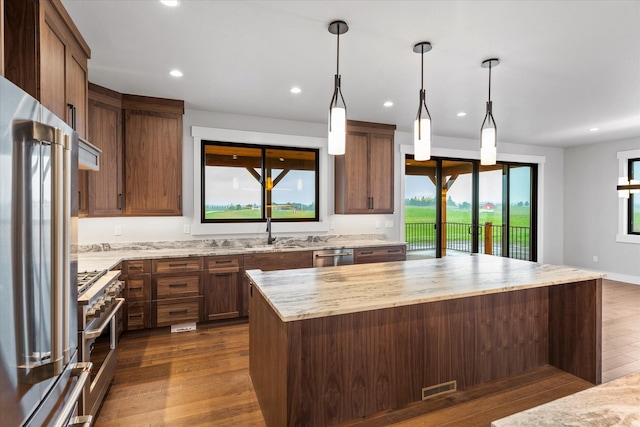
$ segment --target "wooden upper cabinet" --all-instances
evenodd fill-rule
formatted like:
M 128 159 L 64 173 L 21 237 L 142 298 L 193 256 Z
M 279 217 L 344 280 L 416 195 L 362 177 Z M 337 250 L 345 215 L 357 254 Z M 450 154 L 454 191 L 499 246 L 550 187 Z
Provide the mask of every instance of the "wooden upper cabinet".
M 170 215 L 182 215 L 182 118 L 184 110 L 183 101 L 127 95 L 123 95 L 122 102 L 124 113 L 124 126 L 125 190 L 124 211 L 126 215 L 137 216 Z
M 66 11 L 60 0 L 4 0 L 5 5 L 4 60 L 6 77 L 41 102 L 44 106 L 76 129 L 81 137 L 87 137 L 87 103 L 88 83 L 87 62 L 91 54 L 90 49 Z
M 352 121 L 347 121 L 347 127 L 346 148 L 344 156 L 335 156 L 335 214 L 344 214 L 393 213 L 394 162 L 394 139 L 395 125 L 390 125 Z
M 89 194 L 88 207 L 88 214 L 93 217 L 122 215 L 123 205 L 123 155 L 122 132 L 122 95 L 103 87 L 89 83 L 88 118 L 88 140 L 102 150 L 99 171 L 88 172 L 88 190 Z

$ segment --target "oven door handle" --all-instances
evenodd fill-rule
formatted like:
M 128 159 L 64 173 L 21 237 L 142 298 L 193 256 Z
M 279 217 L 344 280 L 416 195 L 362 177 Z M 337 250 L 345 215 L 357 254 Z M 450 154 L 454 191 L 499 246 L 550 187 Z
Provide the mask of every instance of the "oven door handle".
M 96 328 L 89 330 L 85 331 L 84 336 L 85 334 L 85 339 L 92 339 L 97 337 L 101 335 L 104 329 L 106 328 L 125 302 L 125 298 L 116 298 L 117 304 L 114 309 L 110 312 L 109 316 Z
M 66 398 L 64 406 L 61 411 L 59 416 L 55 421 L 53 425 L 55 427 L 65 427 L 69 425 L 67 421 L 71 419 L 79 398 L 84 389 L 86 384 L 90 377 L 90 373 L 93 366 L 91 362 L 81 362 L 70 365 L 72 377 L 77 375 L 78 379 L 70 395 Z

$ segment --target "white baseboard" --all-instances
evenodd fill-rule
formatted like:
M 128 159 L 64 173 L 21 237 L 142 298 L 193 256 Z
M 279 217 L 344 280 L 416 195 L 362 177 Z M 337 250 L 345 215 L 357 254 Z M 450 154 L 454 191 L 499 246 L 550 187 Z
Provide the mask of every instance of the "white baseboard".
M 629 283 L 637 285 L 640 285 L 640 277 L 638 276 L 627 275 L 615 273 L 605 272 L 606 274 L 606 279 L 623 282 Z

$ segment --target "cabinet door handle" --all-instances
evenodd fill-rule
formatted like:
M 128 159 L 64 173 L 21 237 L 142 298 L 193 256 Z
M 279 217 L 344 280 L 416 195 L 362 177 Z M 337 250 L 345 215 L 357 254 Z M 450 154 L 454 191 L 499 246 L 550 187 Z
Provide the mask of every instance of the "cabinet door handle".
M 189 285 L 186 283 L 173 283 L 169 284 L 170 289 L 171 288 L 180 287 L 186 287 Z
M 69 103 L 68 102 L 67 106 L 71 113 L 71 117 L 70 126 L 75 130 L 77 130 L 77 122 L 76 120 L 77 116 L 76 112 L 76 108 L 73 104 Z
M 359 255 L 366 255 L 373 254 L 373 251 L 364 251 L 359 253 L 361 254 Z
M 170 263 L 169 266 L 172 267 L 186 267 L 187 265 L 187 263 Z
M 79 210 L 82 210 L 82 192 L 80 191 L 78 191 L 78 206 Z
M 187 308 L 182 310 L 178 310 L 172 311 L 169 312 L 170 315 L 187 314 L 188 312 Z
M 144 315 L 140 314 L 133 314 L 129 315 L 129 318 L 140 318 Z
M 129 291 L 135 291 L 142 290 L 142 287 L 131 287 L 130 286 Z
M 122 193 L 119 193 L 118 196 L 118 210 L 122 210 L 123 208 L 123 198 Z
M 182 196 L 180 195 L 178 195 L 178 210 L 182 210 Z

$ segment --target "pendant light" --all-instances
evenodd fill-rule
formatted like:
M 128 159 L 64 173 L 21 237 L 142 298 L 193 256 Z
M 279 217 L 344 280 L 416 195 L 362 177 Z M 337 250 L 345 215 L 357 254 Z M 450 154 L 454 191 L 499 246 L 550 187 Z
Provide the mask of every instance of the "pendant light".
M 489 92 L 488 100 L 486 104 L 486 113 L 481 128 L 481 147 L 480 151 L 481 165 L 496 165 L 497 149 L 497 127 L 492 112 L 491 89 L 491 69 L 500 63 L 499 59 L 493 57 L 482 62 L 481 66 L 484 68 L 489 68 Z
M 424 53 L 429 52 L 432 48 L 431 42 L 420 42 L 413 46 L 413 52 L 421 54 L 421 86 L 419 98 L 419 107 L 416 119 L 414 123 L 414 159 L 418 161 L 430 160 L 431 144 L 431 117 L 426 105 L 424 83 Z
M 339 37 L 348 31 L 348 26 L 343 20 L 332 21 L 327 30 L 332 34 L 337 35 L 337 62 L 336 72 L 334 80 L 334 92 L 329 106 L 328 153 L 331 155 L 341 155 L 345 154 L 346 135 L 346 106 L 341 91 L 341 77 L 339 73 Z

